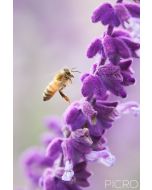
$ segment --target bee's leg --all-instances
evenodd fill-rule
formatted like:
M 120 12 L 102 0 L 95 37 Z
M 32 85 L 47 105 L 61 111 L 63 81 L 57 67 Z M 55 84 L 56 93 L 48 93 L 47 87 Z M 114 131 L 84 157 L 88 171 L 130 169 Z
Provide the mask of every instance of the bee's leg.
M 69 82 L 72 84 L 72 80 L 71 77 L 68 77 Z
M 63 90 L 59 90 L 60 95 L 68 102 L 70 103 L 70 99 L 61 91 Z
M 69 80 L 72 85 L 72 82 L 71 77 Z

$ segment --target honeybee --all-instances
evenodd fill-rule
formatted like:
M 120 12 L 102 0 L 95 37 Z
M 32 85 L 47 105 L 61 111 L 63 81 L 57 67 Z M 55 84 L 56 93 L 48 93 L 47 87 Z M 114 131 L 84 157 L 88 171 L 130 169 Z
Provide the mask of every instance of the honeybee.
M 70 103 L 70 100 L 68 96 L 67 96 L 63 93 L 63 89 L 67 86 L 68 83 L 72 83 L 72 78 L 74 78 L 73 72 L 78 72 L 80 71 L 72 70 L 75 68 L 71 69 L 71 70 L 67 68 L 63 68 L 65 69 L 62 69 L 55 75 L 53 79 L 48 85 L 44 91 L 43 94 L 43 101 L 46 101 L 52 98 L 57 91 L 58 91 L 62 98 L 66 99 L 64 100 Z

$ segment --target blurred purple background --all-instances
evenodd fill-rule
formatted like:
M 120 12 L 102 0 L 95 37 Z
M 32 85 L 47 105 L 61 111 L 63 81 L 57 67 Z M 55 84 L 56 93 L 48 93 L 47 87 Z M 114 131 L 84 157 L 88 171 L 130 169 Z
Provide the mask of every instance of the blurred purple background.
M 93 11 L 103 0 L 56 0 L 14 0 L 14 188 L 25 185 L 27 181 L 24 177 L 20 164 L 20 154 L 27 148 L 32 145 L 40 145 L 39 135 L 46 129 L 43 126 L 43 117 L 51 115 L 57 115 L 61 116 L 68 105 L 62 99 L 58 94 L 50 101 L 45 103 L 42 100 L 42 94 L 44 89 L 56 71 L 66 66 L 70 68 L 75 67 L 82 72 L 88 71 L 94 60 L 88 60 L 85 55 L 88 44 L 97 36 L 101 36 L 104 29 L 101 24 L 91 24 L 90 17 Z M 131 115 L 127 115 L 115 122 L 113 128 L 109 130 L 107 134 L 112 153 L 117 157 L 116 165 L 110 168 L 97 164 L 88 165 L 94 174 L 90 179 L 91 186 L 87 190 L 99 190 L 104 189 L 105 179 L 114 179 L 118 180 L 123 179 L 134 179 L 139 180 L 139 118 Z M 135 59 L 134 67 L 136 79 L 136 85 L 128 88 L 128 95 L 127 100 L 134 100 L 139 102 L 139 62 Z M 77 74 L 72 85 L 68 86 L 65 90 L 66 94 L 70 97 L 72 101 L 81 98 L 80 88 L 81 84 L 79 78 L 79 74 Z

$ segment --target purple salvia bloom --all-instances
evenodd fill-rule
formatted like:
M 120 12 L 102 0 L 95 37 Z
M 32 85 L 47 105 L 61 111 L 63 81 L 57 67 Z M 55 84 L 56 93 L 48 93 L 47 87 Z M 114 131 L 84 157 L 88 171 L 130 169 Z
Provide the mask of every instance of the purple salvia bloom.
M 124 3 L 124 5 L 128 10 L 132 17 L 139 18 L 140 16 L 140 6 L 136 3 Z
M 64 115 L 66 124 L 71 128 L 69 129 L 75 130 L 79 127 L 80 128 L 84 128 L 85 126 L 89 126 L 94 129 L 93 130 L 90 130 L 90 133 L 94 133 L 94 130 L 99 134 L 101 134 L 102 134 L 103 130 L 101 126 L 103 126 L 103 128 L 108 128 L 111 126 L 111 122 L 114 121 L 115 112 L 115 108 L 117 105 L 117 103 L 106 103 L 102 101 L 99 99 L 100 100 L 96 100 L 92 105 L 88 103 L 84 100 L 78 101 L 74 103 L 69 106 Z M 97 121 L 92 123 L 92 120 L 88 119 L 88 115 L 86 115 L 92 113 L 93 113 L 93 120 Z M 84 110 L 84 106 L 85 108 L 87 104 L 87 110 Z M 101 130 L 101 132 L 99 133 L 99 130 Z M 98 131 L 98 127 L 100 128 Z M 77 128 L 74 127 L 77 126 Z
M 114 8 L 115 8 L 116 15 L 117 15 L 119 19 L 121 24 L 122 24 L 123 26 L 124 22 L 128 22 L 128 20 L 129 20 L 131 16 L 128 10 L 124 5 L 123 3 L 117 3 Z
M 124 37 L 123 38 L 122 36 L 118 38 L 123 41 L 128 47 L 131 53 L 131 57 L 139 58 L 139 56 L 137 54 L 137 50 L 139 50 L 140 46 L 140 44 L 139 43 L 132 40 L 130 38 Z
M 104 84 L 107 89 L 108 90 L 112 93 L 123 98 L 125 98 L 127 95 L 122 84 L 123 80 L 123 78 L 121 74 L 121 71 L 119 66 L 117 66 L 110 64 L 106 64 L 108 65 L 101 66 L 98 70 L 97 74 L 100 78 Z
M 137 50 L 139 50 L 140 46 L 139 42 L 134 40 L 129 33 L 123 30 L 117 30 L 112 33 L 112 37 L 117 38 L 118 38 L 124 42 L 128 47 L 130 51 L 132 57 L 138 58 L 139 56 L 137 54 Z
M 96 98 L 99 97 L 103 99 L 104 99 L 108 96 L 107 95 L 106 89 L 103 83 L 100 79 L 99 76 L 95 75 L 97 76 L 93 75 L 90 74 L 86 76 L 82 82 L 83 82 L 81 90 L 81 92 L 83 96 L 88 98 L 88 100 L 92 98 L 92 97 Z
M 75 131 L 74 130 L 82 128 L 85 124 L 87 120 L 87 119 L 84 115 L 81 109 L 80 104 L 77 100 L 76 102 L 73 102 L 66 110 L 64 114 L 64 118 L 65 122 L 71 129 L 71 130 Z
M 91 18 L 93 23 L 95 23 L 101 21 L 103 25 L 109 25 L 107 24 L 114 26 L 119 26 L 120 24 L 120 22 L 117 16 L 113 7 L 110 3 L 105 3 L 101 5 L 93 12 L 92 18 Z
M 139 5 L 131 3 L 118 3 L 114 6 L 113 6 L 109 3 L 104 3 L 98 7 L 93 13 L 92 18 L 92 22 L 95 23 L 100 21 L 103 25 L 110 25 L 114 27 L 118 27 L 120 24 L 124 25 L 124 22 L 128 22 L 128 20 L 132 17 L 139 18 L 140 14 L 140 10 Z
M 45 157 L 44 152 L 43 152 L 36 148 L 32 148 L 28 150 L 27 150 L 22 157 L 22 161 L 24 168 L 25 173 L 29 179 L 32 183 L 32 184 L 37 185 L 38 185 L 39 181 L 40 178 L 44 169 L 44 168 L 49 167 L 51 167 L 53 165 L 53 161 L 48 158 Z
M 84 156 L 91 151 L 91 146 L 93 142 L 92 141 L 89 135 L 89 132 L 87 128 L 83 128 L 85 129 L 77 129 L 76 131 L 72 132 L 69 138 L 64 141 L 63 140 L 62 147 L 64 155 L 65 161 L 72 161 L 73 165 L 74 165 L 84 160 Z
M 131 53 L 129 48 L 125 42 L 119 38 L 114 38 L 108 35 L 105 35 L 105 36 L 102 41 L 103 41 L 103 46 L 106 57 L 108 57 L 111 62 L 115 64 L 117 64 L 120 60 L 120 58 L 122 58 L 126 59 L 131 57 Z
M 111 152 L 107 149 L 103 149 L 105 150 L 97 151 L 93 151 L 86 155 L 86 160 L 93 162 L 96 162 L 101 163 L 106 166 L 109 167 L 113 166 L 116 160 L 115 156 L 111 154 Z
M 94 143 L 93 144 L 94 149 L 96 149 L 98 147 L 99 149 L 103 149 L 103 145 L 102 147 L 103 142 L 103 140 L 101 145 L 97 144 L 102 140 L 101 138 L 103 134 L 104 134 L 106 129 L 108 129 L 112 126 L 112 122 L 114 122 L 114 121 L 117 116 L 117 109 L 116 111 L 117 102 L 109 102 L 109 103 L 101 101 L 102 100 L 96 100 L 96 102 L 94 104 L 94 108 L 97 112 L 97 120 L 96 125 L 90 125 L 88 122 L 88 126 L 90 134 L 90 135 Z M 96 145 L 96 143 L 98 140 L 99 138 L 99 141 Z

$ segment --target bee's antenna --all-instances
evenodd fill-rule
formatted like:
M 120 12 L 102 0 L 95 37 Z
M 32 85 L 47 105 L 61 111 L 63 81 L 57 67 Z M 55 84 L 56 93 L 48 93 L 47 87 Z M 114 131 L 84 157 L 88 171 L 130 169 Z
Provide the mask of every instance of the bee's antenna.
M 71 72 L 75 72 L 82 73 L 80 71 L 74 70 L 77 68 L 73 68 L 72 67 Z
M 82 73 L 80 71 L 70 71 L 73 72 Z

